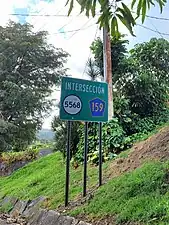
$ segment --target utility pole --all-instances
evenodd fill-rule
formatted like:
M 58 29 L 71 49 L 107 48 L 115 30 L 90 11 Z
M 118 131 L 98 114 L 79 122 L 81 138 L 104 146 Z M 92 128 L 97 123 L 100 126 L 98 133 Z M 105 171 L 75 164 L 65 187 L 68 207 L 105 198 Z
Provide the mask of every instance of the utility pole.
M 106 28 L 104 26 L 103 31 L 103 47 L 104 69 L 104 81 L 108 83 L 108 119 L 111 120 L 114 115 L 113 102 L 112 80 L 112 69 L 111 52 L 111 41 L 110 36 Z

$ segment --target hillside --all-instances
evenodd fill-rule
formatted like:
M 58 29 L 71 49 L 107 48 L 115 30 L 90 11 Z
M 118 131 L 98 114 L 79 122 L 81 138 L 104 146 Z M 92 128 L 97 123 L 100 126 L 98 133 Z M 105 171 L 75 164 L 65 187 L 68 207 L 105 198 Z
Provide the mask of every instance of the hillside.
M 107 224 L 111 223 L 128 224 L 134 225 L 139 224 L 169 224 L 169 163 L 169 126 L 161 129 L 158 133 L 143 141 L 137 144 L 129 151 L 124 152 L 119 155 L 117 159 L 106 163 L 103 166 L 104 169 L 103 174 L 105 185 L 96 190 L 98 175 L 98 167 L 88 166 L 88 189 L 95 189 L 94 194 L 90 194 L 90 201 L 85 205 L 81 205 L 82 179 L 82 166 L 75 170 L 71 168 L 71 183 L 70 196 L 73 201 L 69 208 L 67 209 L 67 213 L 91 222 L 94 224 Z M 0 197 L 7 195 L 15 196 L 26 199 L 33 199 L 39 196 L 45 196 L 49 199 L 43 205 L 49 208 L 55 208 L 59 207 L 59 210 L 65 210 L 63 206 L 64 198 L 65 168 L 63 160 L 59 153 L 55 153 L 38 160 L 19 170 L 8 178 L 0 178 Z M 77 204 L 81 206 L 76 207 Z
M 14 174 L 9 177 L 4 178 L 0 178 L 0 199 L 5 195 L 15 196 L 20 198 L 27 199 L 33 199 L 39 196 L 44 196 L 48 197 L 48 201 L 46 202 L 46 206 L 50 208 L 55 208 L 60 205 L 64 203 L 64 196 L 65 174 L 65 165 L 61 153 L 54 153 L 44 157 L 38 160 L 31 163 L 15 172 Z M 71 181 L 70 198 L 73 199 L 81 193 L 82 189 L 82 167 L 80 167 L 75 170 L 72 167 L 71 172 Z M 95 167 L 88 167 L 88 186 L 96 185 L 98 173 L 98 169 Z M 106 164 L 103 166 L 106 167 Z
M 39 131 L 38 131 L 37 135 L 37 139 L 39 140 L 43 140 L 52 141 L 54 138 L 54 132 L 52 130 L 48 129 L 43 129 Z

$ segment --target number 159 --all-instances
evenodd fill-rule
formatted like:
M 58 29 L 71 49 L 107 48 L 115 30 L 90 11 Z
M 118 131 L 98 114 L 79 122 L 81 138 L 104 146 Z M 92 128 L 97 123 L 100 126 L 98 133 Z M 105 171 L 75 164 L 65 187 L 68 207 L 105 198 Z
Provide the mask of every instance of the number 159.
M 92 106 L 92 111 L 94 112 L 98 112 L 98 111 L 102 112 L 104 107 L 103 103 L 94 103 L 93 101 Z

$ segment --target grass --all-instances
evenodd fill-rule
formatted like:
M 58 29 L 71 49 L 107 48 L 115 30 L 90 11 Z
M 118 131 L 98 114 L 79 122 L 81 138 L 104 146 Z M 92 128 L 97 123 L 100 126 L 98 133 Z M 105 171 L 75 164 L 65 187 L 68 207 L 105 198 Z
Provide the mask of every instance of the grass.
M 103 218 L 106 216 L 116 216 L 116 223 L 123 223 L 129 221 L 138 221 L 145 222 L 142 224 L 169 224 L 169 162 L 167 163 L 153 162 L 155 163 L 148 163 L 132 172 L 121 176 L 110 181 L 99 189 L 92 200 L 88 204 L 73 211 L 70 213 L 74 216 L 80 214 L 84 214 L 90 218 Z
M 15 172 L 14 174 L 9 177 L 4 178 L 0 178 L 0 199 L 4 196 L 12 196 L 17 197 L 23 199 L 34 199 L 39 196 L 45 196 L 49 198 L 48 205 L 46 205 L 50 208 L 55 208 L 59 205 L 64 203 L 64 198 L 65 176 L 65 165 L 62 157 L 60 153 L 54 153 L 54 154 L 44 157 L 38 160 L 31 163 Z M 70 199 L 74 199 L 77 196 L 82 192 L 82 174 L 84 168 L 80 167 L 75 170 L 71 168 L 71 172 L 70 179 L 71 177 L 70 186 Z M 90 187 L 97 184 L 98 180 L 98 168 L 89 166 L 88 171 L 88 187 Z M 106 169 L 106 164 L 104 166 Z
M 128 149 L 124 151 L 123 151 L 119 154 L 118 154 L 116 158 L 115 156 L 115 159 L 122 158 L 122 159 L 127 158 L 131 151 L 131 147 L 130 149 Z

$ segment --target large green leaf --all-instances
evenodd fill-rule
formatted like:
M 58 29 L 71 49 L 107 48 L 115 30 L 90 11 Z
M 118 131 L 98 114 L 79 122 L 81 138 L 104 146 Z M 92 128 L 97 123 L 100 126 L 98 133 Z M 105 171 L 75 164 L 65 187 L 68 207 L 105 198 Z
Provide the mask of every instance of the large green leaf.
M 92 16 L 94 17 L 96 13 L 96 1 L 98 0 L 94 0 L 93 3 L 91 10 L 92 12 Z
M 131 13 L 131 12 L 127 6 L 123 3 L 122 4 L 124 11 L 124 15 L 123 13 L 124 17 L 128 18 L 128 21 L 131 22 L 131 23 L 134 27 L 135 23 L 135 21 Z
M 96 10 L 97 2 L 100 10 L 100 16 L 97 23 L 100 25 L 100 28 L 105 27 L 109 29 L 110 26 L 112 31 L 113 30 L 114 35 L 116 36 L 118 32 L 116 24 L 114 22 L 116 21 L 112 18 L 117 16 L 120 20 L 127 28 L 133 36 L 133 28 L 136 24 L 136 20 L 140 17 L 142 18 L 142 23 L 144 23 L 146 15 L 147 9 L 151 9 L 149 8 L 156 3 L 158 3 L 161 13 L 166 3 L 166 0 L 131 0 L 131 9 L 133 9 L 135 5 L 137 9 L 137 17 L 134 19 L 131 12 L 130 8 L 129 8 L 120 0 L 116 0 L 116 2 L 121 2 L 121 5 L 118 5 L 118 9 L 114 12 L 111 5 L 108 0 L 75 0 L 76 1 L 80 4 L 81 8 L 81 13 L 85 11 L 87 16 L 89 17 L 90 13 L 94 18 L 96 15 Z M 67 5 L 70 1 L 70 6 L 68 14 L 70 14 L 73 8 L 73 4 L 74 0 L 68 0 L 67 1 Z M 115 26 L 114 28 L 111 26 Z
M 147 10 L 146 6 L 147 8 L 146 4 L 146 0 L 143 0 L 142 3 L 142 23 L 144 23 L 146 15 L 146 8 Z
M 116 14 L 117 16 L 123 24 L 123 25 L 127 26 L 126 27 L 130 32 L 132 36 L 135 36 L 133 32 L 131 24 L 129 23 L 128 22 L 126 19 L 119 14 Z
M 70 15 L 73 8 L 73 6 L 74 0 L 71 0 L 70 5 L 70 6 L 68 13 L 68 17 Z M 68 4 L 69 0 L 68 0 L 66 4 Z

